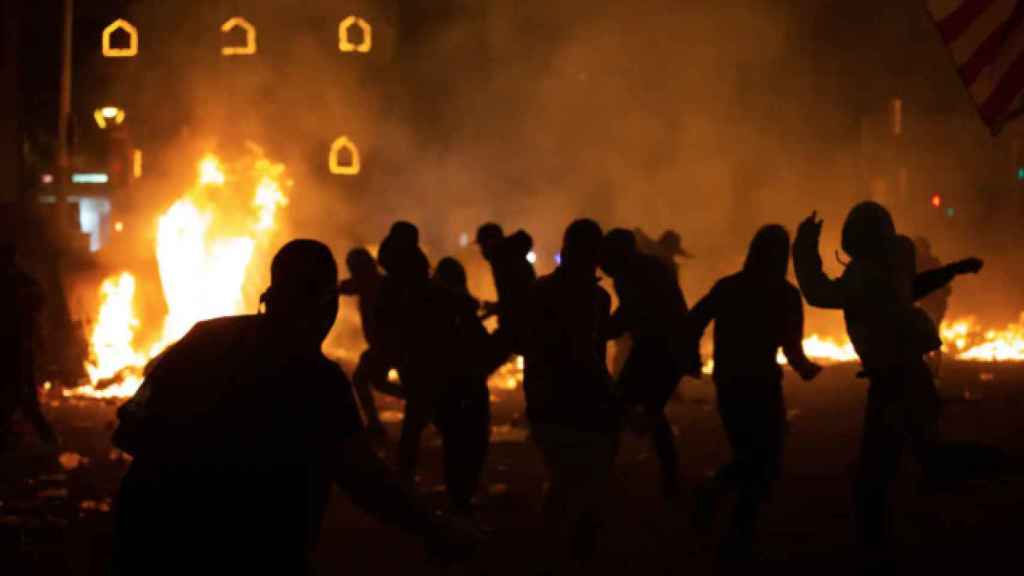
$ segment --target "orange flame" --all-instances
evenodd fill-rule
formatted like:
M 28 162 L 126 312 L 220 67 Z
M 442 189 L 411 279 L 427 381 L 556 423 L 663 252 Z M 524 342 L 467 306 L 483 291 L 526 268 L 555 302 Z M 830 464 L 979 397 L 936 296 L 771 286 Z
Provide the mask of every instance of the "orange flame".
M 279 209 L 289 204 L 284 190 L 293 184 L 283 179 L 285 166 L 269 161 L 257 147 L 251 147 L 256 158 L 247 175 L 255 184 L 251 202 L 240 211 L 228 208 L 230 202 L 214 202 L 211 196 L 243 193 L 241 181 L 234 180 L 216 156 L 208 153 L 198 164 L 197 184 L 157 219 L 156 250 L 161 284 L 168 311 L 159 337 L 147 347 L 141 349 L 135 341 L 140 323 L 134 312 L 135 278 L 129 273 L 106 279 L 101 288 L 101 308 L 91 338 L 91 358 L 87 366 L 90 384 L 68 391 L 64 395 L 109 398 L 132 396 L 142 382 L 142 368 L 148 360 L 182 337 L 196 322 L 215 317 L 244 312 L 243 293 L 253 255 L 265 245 L 276 229 Z

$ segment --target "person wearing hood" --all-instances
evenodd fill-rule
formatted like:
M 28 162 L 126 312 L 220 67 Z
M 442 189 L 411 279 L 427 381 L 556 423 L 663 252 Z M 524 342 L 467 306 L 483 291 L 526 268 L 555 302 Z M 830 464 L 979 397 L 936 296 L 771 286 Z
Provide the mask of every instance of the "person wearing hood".
M 939 399 L 924 355 L 942 346 L 935 325 L 914 303 L 949 284 L 957 275 L 978 273 L 984 263 L 971 257 L 937 269 L 916 272 L 913 243 L 907 237 L 898 235 L 890 213 L 877 202 L 863 202 L 852 208 L 842 228 L 842 248 L 851 258 L 842 276 L 832 280 L 823 271 L 818 245 L 823 223 L 814 212 L 800 224 L 793 250 L 794 265 L 799 285 L 808 303 L 815 307 L 842 310 L 848 334 L 861 361 L 869 386 L 857 475 L 854 488 L 856 535 L 867 558 L 881 559 L 886 545 L 885 522 L 891 484 L 898 472 L 904 443 L 908 441 L 927 481 L 935 481 L 940 467 L 937 434 Z
M 754 550 L 756 524 L 761 506 L 769 498 L 780 471 L 786 428 L 786 409 L 782 387 L 783 373 L 775 358 L 780 348 L 795 371 L 806 381 L 815 378 L 822 369 L 807 358 L 802 347 L 804 317 L 800 291 L 786 280 L 789 263 L 789 233 L 781 225 L 766 225 L 758 231 L 751 243 L 743 270 L 718 281 L 709 293 L 694 306 L 689 319 L 695 338 L 699 339 L 710 323 L 714 321 L 714 380 L 720 417 L 733 452 L 733 460 L 720 468 L 712 479 L 698 490 L 698 507 L 694 517 L 700 529 L 710 530 L 719 500 L 729 492 L 737 492 L 737 502 L 722 557 L 748 557 Z

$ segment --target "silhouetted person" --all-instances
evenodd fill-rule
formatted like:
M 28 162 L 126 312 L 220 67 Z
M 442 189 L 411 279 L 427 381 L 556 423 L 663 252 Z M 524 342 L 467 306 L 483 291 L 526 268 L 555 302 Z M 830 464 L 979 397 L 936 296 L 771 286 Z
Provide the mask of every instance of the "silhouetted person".
M 429 515 L 418 510 L 368 444 L 350 384 L 341 369 L 322 354 L 320 347 L 338 312 L 337 267 L 327 246 L 312 240 L 294 240 L 282 248 L 272 261 L 270 286 L 263 296 L 266 314 L 220 318 L 198 323 L 187 335 L 153 362 L 141 391 L 120 410 L 115 442 L 135 457 L 121 485 L 116 508 L 116 542 L 113 567 L 116 574 L 252 573 L 308 574 L 310 553 L 316 545 L 332 482 L 347 492 L 356 504 L 382 520 L 427 538 L 430 546 L 446 543 Z
M 40 439 L 49 444 L 54 444 L 57 440 L 55 433 L 43 413 L 39 402 L 36 372 L 35 343 L 44 301 L 42 288 L 37 281 L 17 266 L 15 245 L 0 243 L 0 305 L 4 312 L 0 321 L 0 364 L 7 372 L 0 387 L 0 454 L 4 451 L 11 434 L 10 426 L 17 411 L 32 425 Z
M 578 573 L 593 557 L 611 477 L 618 426 L 618 419 L 612 396 L 612 381 L 607 369 L 605 333 L 610 314 L 611 297 L 598 285 L 596 275 L 602 238 L 601 226 L 591 220 L 576 220 L 565 231 L 560 265 L 553 273 L 538 279 L 530 298 L 526 344 L 524 389 L 531 434 L 541 451 L 549 483 L 545 504 L 545 526 L 550 532 L 545 541 L 551 549 L 553 568 L 557 573 Z
M 949 301 L 952 294 L 952 288 L 950 284 L 936 290 L 920 300 L 918 304 L 930 317 L 936 326 L 941 326 L 947 311 Z M 914 240 L 916 250 L 918 270 L 930 270 L 940 268 L 942 263 L 932 251 L 931 245 L 928 239 L 922 236 L 918 236 Z M 941 348 L 932 353 L 931 360 L 933 375 L 937 380 L 940 376 L 942 361 L 942 352 Z
M 891 216 L 885 208 L 871 201 L 853 207 L 842 229 L 842 248 L 851 258 L 842 276 L 834 280 L 824 275 L 818 245 L 822 224 L 815 212 L 800 225 L 794 247 L 794 267 L 805 298 L 812 306 L 843 310 L 848 335 L 861 360 L 869 385 L 859 466 L 855 487 L 857 537 L 869 559 L 881 559 L 885 544 L 885 520 L 890 486 L 898 471 L 906 437 L 926 479 L 933 479 L 939 464 L 936 459 L 939 400 L 924 355 L 942 346 L 934 324 L 912 303 L 945 286 L 958 274 L 977 273 L 983 265 L 979 259 L 967 259 L 938 269 L 916 273 L 912 241 L 897 235 Z
M 475 380 L 462 344 L 473 324 L 479 325 L 475 311 L 468 308 L 476 305 L 467 294 L 450 290 L 429 277 L 429 264 L 408 227 L 396 224 L 382 244 L 381 261 L 387 275 L 377 307 L 378 341 L 387 357 L 397 366 L 406 399 L 399 449 L 399 472 L 402 483 L 409 490 L 414 489 L 422 434 L 428 425 L 435 422 L 442 433 L 446 455 L 462 454 L 458 440 L 454 452 L 450 452 L 452 435 L 446 433 L 445 410 L 455 403 L 452 398 L 473 398 Z M 467 507 L 466 484 L 475 488 L 476 482 L 463 479 L 470 475 L 457 473 L 452 496 L 453 507 L 464 511 Z M 446 459 L 453 464 L 463 462 L 458 457 Z M 453 471 L 472 467 L 455 465 Z
M 497 340 L 507 348 L 506 356 L 513 352 L 521 353 L 522 346 L 523 314 L 529 292 L 536 279 L 536 274 L 528 256 L 533 247 L 533 239 L 524 231 L 520 230 L 506 237 L 501 227 L 494 223 L 487 223 L 478 228 L 477 239 L 483 257 L 490 264 L 498 299 L 498 303 L 488 303 L 484 306 L 488 311 L 497 314 L 500 328 L 496 334 Z
M 671 229 L 667 230 L 656 240 L 647 235 L 641 228 L 633 229 L 635 235 L 638 249 L 642 252 L 656 257 L 678 274 L 678 267 L 677 258 L 691 259 L 693 255 L 683 248 L 681 236 L 677 231 Z
M 633 231 L 636 239 L 637 249 L 641 252 L 655 257 L 671 270 L 675 278 L 679 281 L 679 267 L 678 258 L 691 259 L 693 255 L 683 248 L 681 237 L 675 230 L 669 229 L 656 239 L 651 238 L 646 232 L 636 227 Z M 623 368 L 632 345 L 632 341 L 628 333 L 616 339 L 612 362 L 613 366 L 613 373 L 619 374 Z M 699 358 L 699 352 L 695 349 L 689 352 Z
M 455 512 L 462 515 L 470 515 L 473 508 L 472 501 L 481 480 L 490 440 L 490 396 L 486 380 L 496 366 L 487 362 L 492 338 L 487 332 L 478 316 L 479 302 L 469 293 L 465 269 L 455 258 L 445 258 L 438 262 L 434 276 L 435 282 L 455 296 L 457 319 L 456 345 L 459 359 L 453 381 L 440 399 L 435 421 L 443 436 L 444 467 L 446 487 Z
M 737 501 L 728 538 L 723 550 L 728 559 L 747 557 L 753 550 L 759 508 L 769 496 L 780 471 L 786 427 L 786 411 L 782 388 L 783 373 L 775 358 L 781 346 L 789 363 L 804 380 L 811 380 L 821 371 L 820 367 L 808 360 L 802 348 L 803 330 L 803 305 L 800 292 L 785 279 L 789 264 L 790 242 L 788 232 L 780 225 L 768 225 L 759 230 L 752 241 L 742 270 L 717 282 L 709 293 L 695 305 L 690 314 L 690 322 L 698 341 L 710 322 L 714 321 L 714 379 L 719 413 L 733 453 L 732 460 L 718 470 L 714 478 L 699 490 L 698 507 L 695 517 L 702 529 L 710 529 L 719 498 L 736 491 Z
M 601 269 L 613 279 L 619 305 L 611 317 L 605 336 L 611 340 L 627 333 L 631 336 L 632 345 L 619 377 L 619 386 L 626 411 L 640 418 L 628 418 L 626 422 L 636 422 L 635 431 L 650 433 L 653 447 L 660 463 L 663 496 L 671 499 L 679 494 L 678 455 L 671 426 L 665 413 L 666 404 L 675 391 L 683 374 L 699 369 L 699 356 L 687 357 L 687 352 L 697 348 L 690 346 L 685 323 L 687 311 L 686 301 L 672 270 L 656 257 L 638 251 L 634 233 L 623 229 L 614 229 L 605 236 L 602 247 Z
M 357 248 L 350 251 L 345 260 L 351 277 L 341 282 L 339 289 L 342 295 L 358 297 L 358 306 L 364 338 L 368 347 L 361 355 L 353 375 L 353 385 L 366 418 L 368 433 L 380 437 L 386 436 L 385 429 L 380 419 L 372 391 L 372 387 L 379 387 L 387 382 L 388 366 L 380 352 L 374 345 L 376 335 L 375 312 L 383 281 L 383 277 L 372 255 L 364 248 Z

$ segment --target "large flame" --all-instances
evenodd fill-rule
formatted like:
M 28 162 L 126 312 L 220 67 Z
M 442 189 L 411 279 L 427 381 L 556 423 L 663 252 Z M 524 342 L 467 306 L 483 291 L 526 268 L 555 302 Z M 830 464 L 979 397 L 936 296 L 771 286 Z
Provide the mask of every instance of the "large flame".
M 284 190 L 292 183 L 283 179 L 285 166 L 268 161 L 257 147 L 251 147 L 255 160 L 245 165 L 244 174 L 235 178 L 215 155 L 208 154 L 199 161 L 196 184 L 157 219 L 156 251 L 163 294 L 168 310 L 162 329 L 152 343 L 144 347 L 135 341 L 140 324 L 134 309 L 135 278 L 126 272 L 105 280 L 101 288 L 101 308 L 90 339 L 91 359 L 87 366 L 90 381 L 87 385 L 64 393 L 69 395 L 105 398 L 131 396 L 141 383 L 143 364 L 183 336 L 197 321 L 244 312 L 244 291 L 253 255 L 266 244 L 277 228 L 277 212 L 289 202 Z M 251 201 L 238 203 L 238 194 L 251 196 Z M 253 191 L 244 192 L 251 183 Z

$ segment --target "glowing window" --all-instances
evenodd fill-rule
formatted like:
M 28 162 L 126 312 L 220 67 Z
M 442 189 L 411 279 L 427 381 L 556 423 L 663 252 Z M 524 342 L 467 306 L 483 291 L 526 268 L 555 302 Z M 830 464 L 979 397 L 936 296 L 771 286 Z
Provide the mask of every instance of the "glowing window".
M 359 17 L 352 15 L 342 20 L 339 25 L 339 50 L 344 53 L 349 53 L 353 52 L 362 53 L 369 53 L 372 48 L 372 28 L 367 21 Z M 362 39 L 359 44 L 354 44 L 351 39 L 353 26 L 357 27 L 361 30 Z
M 233 17 L 226 21 L 221 27 L 222 33 L 229 33 L 239 27 L 245 31 L 246 42 L 244 46 L 226 46 L 222 47 L 222 55 L 229 56 L 254 55 L 257 51 L 257 34 L 255 26 L 242 17 Z
M 118 19 L 104 29 L 102 37 L 102 51 L 104 56 L 108 58 L 124 58 L 133 57 L 138 54 L 139 46 L 139 33 L 137 28 L 129 22 L 123 19 Z M 125 47 L 114 47 L 112 41 L 112 36 L 119 31 L 124 32 L 128 37 L 128 45 Z
M 342 136 L 335 140 L 331 147 L 329 157 L 329 169 L 332 174 L 341 175 L 356 175 L 360 173 L 361 167 L 360 155 L 358 149 L 353 142 L 346 137 Z M 344 150 L 350 156 L 350 160 L 348 164 L 343 164 L 340 158 Z

